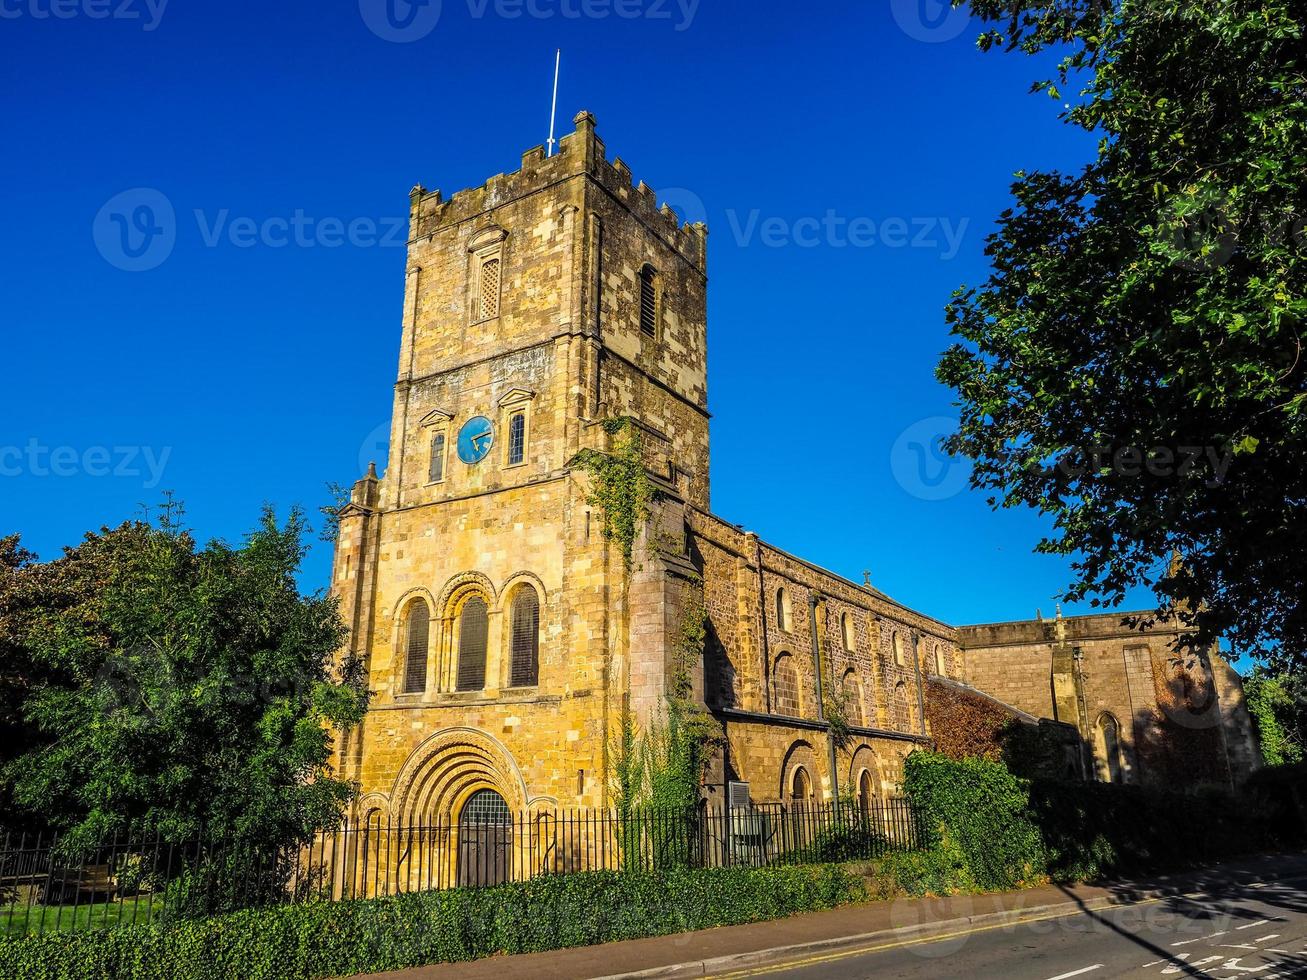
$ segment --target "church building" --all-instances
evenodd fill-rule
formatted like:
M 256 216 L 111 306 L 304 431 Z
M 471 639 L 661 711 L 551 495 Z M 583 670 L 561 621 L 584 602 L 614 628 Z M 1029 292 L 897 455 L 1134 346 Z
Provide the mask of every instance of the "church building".
M 1119 614 L 957 627 L 777 548 L 711 510 L 706 298 L 708 229 L 682 223 L 619 158 L 609 158 L 591 115 L 582 111 L 556 155 L 530 149 L 519 170 L 449 197 L 419 186 L 410 193 L 410 232 L 388 466 L 357 481 L 342 516 L 331 585 L 375 695 L 366 719 L 339 739 L 339 772 L 359 788 L 354 817 L 423 823 L 486 808 L 527 814 L 550 808 L 610 806 L 614 776 L 611 756 L 624 710 L 646 726 L 660 717 L 674 673 L 722 729 L 702 792 L 711 807 L 743 792 L 756 801 L 873 800 L 896 795 L 906 754 L 932 745 L 940 698 L 978 697 L 1037 727 L 1056 728 L 1082 747 L 1067 754 L 1063 776 L 1144 783 L 1176 778 L 1162 744 L 1178 739 L 1203 756 L 1205 779 L 1232 784 L 1257 764 L 1239 678 L 1213 651 L 1187 657 L 1174 652 L 1175 624 L 1128 630 Z M 636 434 L 653 500 L 628 557 L 595 496 L 593 470 L 578 464 Z M 683 639 L 706 612 L 706 639 L 685 663 Z M 837 746 L 828 712 L 838 700 L 847 737 Z

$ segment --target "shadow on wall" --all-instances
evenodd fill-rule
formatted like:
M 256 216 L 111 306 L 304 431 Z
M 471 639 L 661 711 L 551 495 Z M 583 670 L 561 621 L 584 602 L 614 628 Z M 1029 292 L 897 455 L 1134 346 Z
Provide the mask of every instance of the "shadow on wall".
M 1221 708 L 1211 671 L 1178 656 L 1154 661 L 1155 701 L 1124 721 L 1130 726 L 1128 735 L 1118 718 L 1104 711 L 1090 721 L 1085 737 L 1074 725 L 1036 717 L 960 682 L 932 677 L 927 686 L 927 715 L 937 752 L 956 759 L 975 757 L 1004 762 L 1013 773 L 1024 777 L 1148 785 L 1168 789 L 1195 789 L 1205 786 L 1236 788 L 1250 773 L 1231 771 Z
M 1088 774 L 1088 750 L 1074 726 L 1047 719 L 1039 719 L 965 684 L 933 676 L 927 683 L 926 713 L 936 752 L 955 760 L 976 757 L 1005 764 L 1015 774 L 1029 778 L 1084 780 Z

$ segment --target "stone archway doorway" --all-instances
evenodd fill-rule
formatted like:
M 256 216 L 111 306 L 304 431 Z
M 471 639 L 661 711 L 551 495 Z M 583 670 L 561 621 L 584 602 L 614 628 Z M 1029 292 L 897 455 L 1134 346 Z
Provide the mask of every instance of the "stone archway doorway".
M 483 886 L 499 884 L 510 879 L 510 858 L 512 843 L 512 815 L 503 797 L 495 790 L 486 788 L 475 791 L 467 800 L 460 811 L 458 826 L 457 885 L 462 886 Z

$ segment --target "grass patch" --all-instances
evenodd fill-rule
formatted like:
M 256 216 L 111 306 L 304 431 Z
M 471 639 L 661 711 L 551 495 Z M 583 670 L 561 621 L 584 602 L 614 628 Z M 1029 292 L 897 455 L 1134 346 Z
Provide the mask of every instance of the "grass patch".
M 53 933 L 92 929 L 111 929 L 145 924 L 158 915 L 164 905 L 162 899 L 157 897 L 144 897 L 139 900 L 135 898 L 122 902 L 100 902 L 52 906 L 35 904 L 31 905 L 12 905 L 0 907 L 0 936 L 16 937 L 28 934 Z

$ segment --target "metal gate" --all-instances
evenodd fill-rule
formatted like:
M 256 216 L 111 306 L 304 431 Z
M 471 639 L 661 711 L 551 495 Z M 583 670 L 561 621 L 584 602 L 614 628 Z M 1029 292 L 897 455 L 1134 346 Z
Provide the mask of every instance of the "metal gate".
M 457 882 L 459 886 L 482 886 L 498 884 L 509 880 L 510 851 L 512 844 L 512 818 L 508 806 L 498 793 L 490 789 L 483 789 L 474 793 L 468 800 L 460 813 L 459 822 Z

